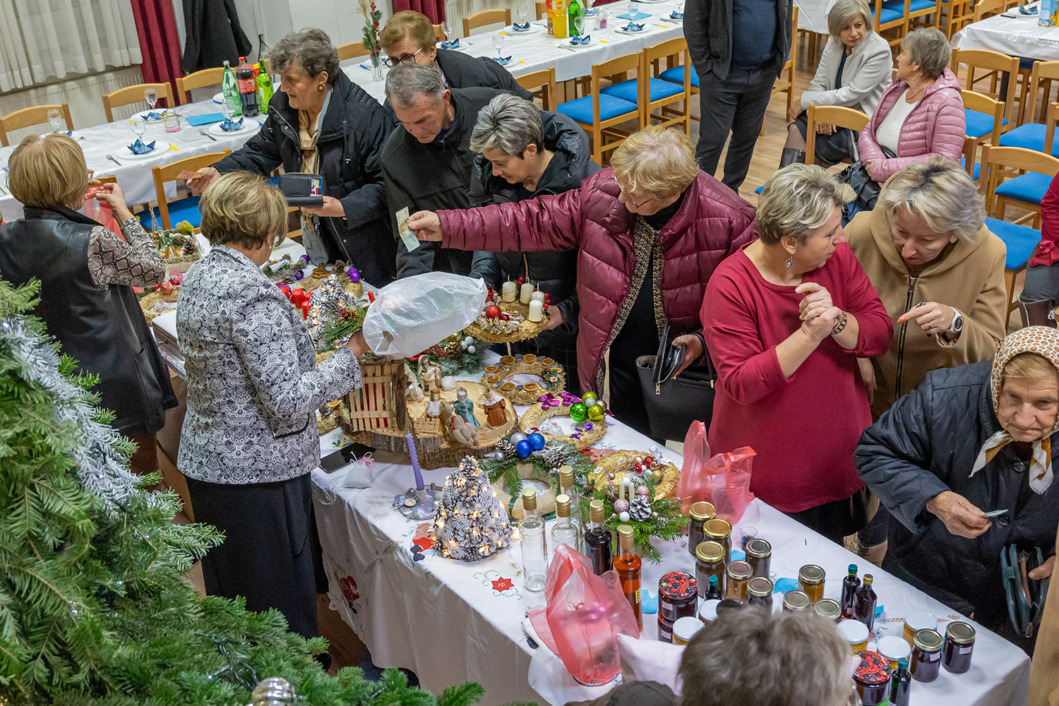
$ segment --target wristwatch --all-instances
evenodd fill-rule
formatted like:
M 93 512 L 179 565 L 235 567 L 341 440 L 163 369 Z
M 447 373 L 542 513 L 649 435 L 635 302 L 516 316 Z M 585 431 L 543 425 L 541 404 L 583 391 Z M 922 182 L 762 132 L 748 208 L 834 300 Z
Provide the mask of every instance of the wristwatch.
M 952 322 L 947 332 L 953 334 L 960 334 L 962 330 L 964 322 L 962 314 L 957 310 L 953 308 L 954 314 Z

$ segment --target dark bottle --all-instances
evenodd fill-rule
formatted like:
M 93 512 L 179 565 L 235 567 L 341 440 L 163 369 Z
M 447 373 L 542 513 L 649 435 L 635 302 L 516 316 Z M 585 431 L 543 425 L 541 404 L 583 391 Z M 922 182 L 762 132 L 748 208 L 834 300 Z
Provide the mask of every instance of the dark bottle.
M 849 564 L 847 577 L 843 580 L 840 604 L 842 612 L 842 617 L 848 619 L 856 619 L 855 606 L 855 593 L 861 584 L 860 580 L 857 575 L 858 567 L 854 564 Z
M 597 575 L 601 575 L 612 568 L 612 560 L 611 537 L 610 533 L 604 529 L 604 510 L 603 501 L 595 500 L 590 503 L 590 520 L 585 533 L 585 539 L 586 551 L 592 563 L 593 572 Z
M 902 658 L 898 660 L 898 669 L 891 679 L 890 692 L 890 706 L 908 706 L 910 697 L 911 677 L 908 670 L 909 662 L 907 658 Z
M 247 64 L 245 57 L 240 57 L 240 63 L 235 73 L 239 94 L 239 98 L 243 117 L 253 117 L 258 115 L 257 81 L 254 75 L 253 67 Z
M 872 588 L 873 576 L 870 574 L 865 574 L 862 585 L 855 592 L 854 606 L 856 619 L 862 621 L 868 628 L 872 631 L 877 601 L 877 596 Z
M 706 600 L 716 599 L 720 601 L 723 597 L 720 588 L 718 580 L 716 576 L 709 576 L 709 583 L 704 598 Z

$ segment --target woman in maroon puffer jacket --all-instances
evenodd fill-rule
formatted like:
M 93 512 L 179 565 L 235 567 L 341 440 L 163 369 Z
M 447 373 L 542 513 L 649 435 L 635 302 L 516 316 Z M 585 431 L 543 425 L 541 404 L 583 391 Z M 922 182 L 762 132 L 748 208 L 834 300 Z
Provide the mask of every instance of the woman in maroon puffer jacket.
M 610 348 L 610 403 L 616 417 L 645 434 L 649 430 L 635 365 L 636 357 L 656 352 L 662 329 L 667 322 L 676 335 L 673 344 L 688 346 L 685 366 L 701 358 L 704 348 L 698 313 L 710 275 L 723 259 L 757 237 L 754 209 L 723 184 L 697 169 L 690 140 L 677 130 L 650 127 L 632 136 L 614 152 L 611 168 L 587 178 L 579 189 L 528 200 L 461 211 L 420 212 L 413 215 L 409 225 L 421 240 L 443 241 L 448 248 L 497 251 L 578 250 L 577 291 L 581 305 L 576 353 L 582 390 L 602 390 L 605 373 L 604 352 Z

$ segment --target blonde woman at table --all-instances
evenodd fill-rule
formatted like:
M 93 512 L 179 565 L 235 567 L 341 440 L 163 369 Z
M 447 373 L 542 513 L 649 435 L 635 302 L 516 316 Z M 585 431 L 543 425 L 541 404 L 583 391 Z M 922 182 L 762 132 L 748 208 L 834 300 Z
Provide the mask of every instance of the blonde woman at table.
M 201 169 L 188 185 L 200 191 L 221 173 L 243 170 L 267 176 L 281 165 L 287 173 L 303 172 L 323 175 L 325 186 L 322 207 L 303 209 L 302 241 L 314 264 L 341 259 L 356 266 L 364 280 L 379 286 L 394 280 L 396 244 L 390 231 L 380 163 L 380 150 L 395 124 L 379 104 L 340 70 L 337 51 L 323 30 L 310 29 L 288 34 L 276 43 L 268 58 L 270 70 L 282 74 L 281 88 L 269 103 L 268 115 L 259 132 L 237 151 L 211 167 Z
M 807 112 L 809 105 L 849 107 L 869 115 L 873 113 L 885 88 L 891 81 L 892 54 L 888 42 L 874 31 L 874 15 L 864 0 L 837 0 L 827 14 L 830 37 L 825 48 L 816 73 L 808 88 L 791 108 L 788 135 L 781 157 L 780 168 L 794 162 L 804 162 L 808 127 Z M 855 155 L 856 134 L 849 130 L 831 125 L 816 125 L 815 161 L 823 166 L 838 163 Z
M 165 424 L 165 410 L 177 404 L 168 373 L 131 287 L 149 287 L 161 283 L 166 277 L 165 263 L 151 239 L 126 206 L 121 188 L 116 183 L 96 192 L 96 198 L 109 204 L 122 232 L 119 236 L 76 210 L 82 208 L 89 180 L 82 148 L 67 135 L 51 134 L 42 138 L 34 135 L 24 139 L 9 157 L 9 190 L 24 206 L 25 217 L 0 227 L 0 277 L 17 286 L 34 279 L 40 283 L 40 301 L 33 313 L 44 321 L 48 333 L 59 342 L 62 352 L 76 360 L 78 372 L 100 376 L 93 391 L 100 396 L 101 406 L 117 414 L 110 426 L 139 444 L 130 464 L 134 473 L 152 473 L 158 471 L 156 434 Z
M 240 172 L 220 176 L 201 197 L 202 231 L 214 247 L 184 277 L 177 317 L 177 330 L 187 372 L 187 411 L 182 430 L 177 464 L 186 477 L 196 520 L 218 527 L 226 539 L 203 558 L 202 567 L 206 593 L 232 598 L 243 595 L 249 610 L 277 609 L 286 617 L 290 630 L 308 638 L 317 636 L 316 571 L 320 558 L 312 505 L 310 473 L 320 462 L 316 408 L 362 385 L 356 356 L 368 350 L 360 332 L 317 367 L 314 348 L 300 315 L 259 269 L 286 231 L 287 204 L 282 194 L 256 175 Z

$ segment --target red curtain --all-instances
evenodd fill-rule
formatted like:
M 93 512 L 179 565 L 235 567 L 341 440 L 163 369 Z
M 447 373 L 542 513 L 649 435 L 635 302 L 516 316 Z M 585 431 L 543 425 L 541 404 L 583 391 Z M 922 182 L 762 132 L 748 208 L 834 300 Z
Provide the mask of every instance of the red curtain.
M 168 82 L 173 84 L 173 95 L 176 96 L 175 78 L 183 76 L 181 65 L 181 52 L 173 9 L 171 0 L 131 0 L 143 62 L 142 69 L 144 81 L 148 83 Z
M 437 24 L 445 19 L 445 4 L 444 0 L 394 0 L 393 5 L 394 12 L 405 10 L 412 10 L 420 12 L 428 17 L 432 23 Z

